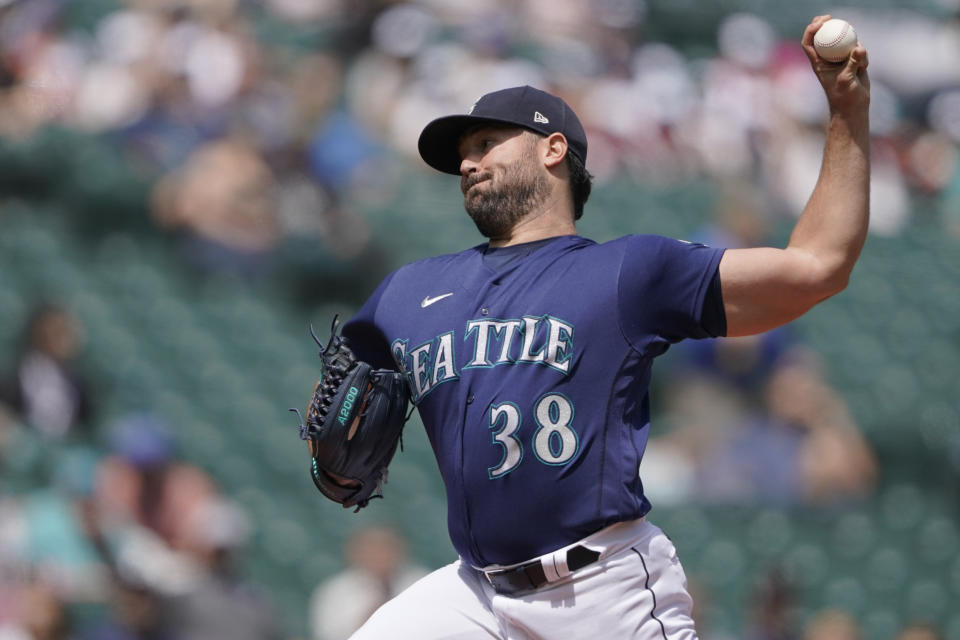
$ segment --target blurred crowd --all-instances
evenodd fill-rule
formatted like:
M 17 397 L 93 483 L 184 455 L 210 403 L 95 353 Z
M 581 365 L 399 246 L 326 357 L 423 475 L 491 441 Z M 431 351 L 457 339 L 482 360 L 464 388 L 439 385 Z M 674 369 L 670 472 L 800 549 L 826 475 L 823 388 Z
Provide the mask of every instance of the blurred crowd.
M 827 106 L 798 44 L 802 24 L 791 34 L 758 14 L 726 14 L 701 46 L 672 45 L 657 35 L 654 2 L 551 0 L 0 0 L 0 150 L 24 145 L 50 131 L 64 130 L 100 142 L 149 187 L 145 205 L 151 227 L 178 239 L 184 258 L 200 269 L 252 277 L 270 268 L 278 252 L 297 242 L 326 270 L 377 253 L 365 207 L 391 200 L 410 177 L 426 171 L 415 152 L 422 125 L 437 116 L 466 110 L 481 93 L 506 86 L 532 83 L 567 98 L 584 121 L 590 141 L 589 168 L 600 184 L 623 179 L 654 188 L 706 180 L 719 186 L 718 207 L 696 239 L 731 248 L 768 242 L 777 218 L 798 215 L 817 176 Z M 160 416 L 132 414 L 105 426 L 96 409 L 101 398 L 76 365 L 84 332 L 68 309 L 44 304 L 30 317 L 14 360 L 0 363 L 0 573 L 0 640 L 283 638 L 283 623 L 237 565 L 254 524 L 207 472 L 177 456 L 176 441 Z M 644 482 L 659 503 L 808 505 L 860 499 L 875 489 L 879 474 L 875 456 L 818 358 L 787 329 L 751 338 L 684 343 L 675 350 L 657 392 L 665 405 L 644 462 Z M 941 0 L 944 18 L 898 9 L 845 12 L 871 53 L 873 157 L 873 233 L 893 236 L 910 225 L 931 225 L 960 237 L 960 0 Z M 318 640 L 346 637 L 378 604 L 422 574 L 395 530 L 376 528 L 359 532 L 343 552 L 346 569 L 315 589 L 309 611 L 311 634 Z M 756 594 L 756 640 L 860 638 L 855 621 L 842 612 L 825 612 L 799 632 L 787 588 L 771 588 Z M 937 640 L 933 629 L 905 630 L 900 640 Z
M 266 599 L 244 580 L 235 560 L 252 530 L 248 517 L 203 469 L 180 459 L 172 431 L 160 418 L 146 413 L 127 414 L 104 428 L 98 424 L 97 396 L 75 365 L 82 346 L 82 329 L 76 318 L 63 307 L 44 303 L 31 315 L 16 364 L 0 381 L 0 633 L 2 640 L 101 639 L 105 640 L 242 638 L 261 639 L 282 638 L 282 628 Z
M 76 365 L 83 349 L 83 327 L 68 309 L 45 302 L 30 315 L 14 365 L 0 377 L 0 640 L 278 640 L 289 637 L 291 624 L 279 617 L 269 596 L 247 578 L 243 560 L 256 524 L 203 467 L 182 459 L 174 432 L 161 417 L 145 412 L 126 414 L 104 426 L 96 401 L 103 398 Z M 344 640 L 380 605 L 427 572 L 407 559 L 405 539 L 387 524 L 361 528 L 348 540 L 343 556 L 345 570 L 318 584 L 304 618 L 316 640 Z
M 672 15 L 643 0 L 408 1 L 366 0 L 102 0 L 3 0 L 0 9 L 0 137 L 20 141 L 47 127 L 63 127 L 108 141 L 115 154 L 153 186 L 150 209 L 154 225 L 184 237 L 186 255 L 206 267 L 248 274 L 262 268 L 286 238 L 309 243 L 335 260 L 370 252 L 371 231 L 362 214 L 364 203 L 389 201 L 406 179 L 398 167 L 422 170 L 414 145 L 420 130 L 433 116 L 464 111 L 485 91 L 525 83 L 548 88 L 567 98 L 584 121 L 591 143 L 588 167 L 600 181 L 628 179 L 647 185 L 682 184 L 694 180 L 746 184 L 767 196 L 771 216 L 798 214 L 805 202 L 819 167 L 827 105 L 798 43 L 802 23 L 789 33 L 758 14 L 735 12 L 717 18 L 712 40 L 680 48 L 658 37 L 658 28 L 704 30 L 695 16 Z M 848 10 L 846 14 L 871 52 L 873 157 L 873 231 L 890 236 L 912 223 L 934 224 L 960 234 L 960 2 L 941 0 L 941 16 L 896 9 Z
M 427 569 L 408 559 L 405 539 L 394 528 L 384 525 L 373 525 L 358 529 L 347 542 L 344 554 L 347 564 L 344 570 L 330 577 L 317 586 L 311 594 L 308 615 L 312 640 L 346 640 L 383 604 L 428 573 Z

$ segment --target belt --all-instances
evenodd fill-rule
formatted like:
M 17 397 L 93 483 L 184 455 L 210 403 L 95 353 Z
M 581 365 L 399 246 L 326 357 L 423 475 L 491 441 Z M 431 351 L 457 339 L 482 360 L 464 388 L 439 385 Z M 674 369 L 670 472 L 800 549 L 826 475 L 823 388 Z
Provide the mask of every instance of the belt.
M 508 569 L 482 571 L 497 593 L 505 595 L 513 595 L 538 589 L 549 582 L 553 582 L 565 575 L 560 575 L 556 578 L 549 579 L 544 571 L 543 562 L 551 562 L 551 555 Z M 601 554 L 597 551 L 589 549 L 581 545 L 577 545 L 566 550 L 566 565 L 570 573 L 583 568 L 598 560 Z M 552 573 L 557 576 L 559 572 L 554 569 Z

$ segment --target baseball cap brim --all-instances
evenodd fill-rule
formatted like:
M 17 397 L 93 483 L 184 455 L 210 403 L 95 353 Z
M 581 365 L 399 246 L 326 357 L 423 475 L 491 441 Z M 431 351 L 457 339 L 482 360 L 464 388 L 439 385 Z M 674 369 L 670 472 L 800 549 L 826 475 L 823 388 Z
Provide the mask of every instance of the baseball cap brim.
M 559 132 L 566 137 L 570 151 L 582 161 L 586 161 L 587 144 L 586 135 L 576 115 L 566 102 L 556 96 L 530 86 L 526 85 L 503 89 L 486 94 L 477 100 L 466 114 L 451 115 L 435 119 L 423 129 L 418 144 L 421 156 L 428 165 L 442 172 L 455 175 L 460 173 L 461 160 L 458 147 L 462 138 L 470 129 L 483 125 L 496 125 L 526 129 L 544 136 Z
M 482 125 L 500 125 L 521 128 L 525 127 L 511 120 L 465 115 L 452 115 L 435 119 L 424 128 L 419 138 L 418 145 L 419 152 L 424 161 L 430 166 L 439 171 L 454 175 L 460 175 L 461 158 L 459 151 L 459 143 L 464 134 L 470 130 Z

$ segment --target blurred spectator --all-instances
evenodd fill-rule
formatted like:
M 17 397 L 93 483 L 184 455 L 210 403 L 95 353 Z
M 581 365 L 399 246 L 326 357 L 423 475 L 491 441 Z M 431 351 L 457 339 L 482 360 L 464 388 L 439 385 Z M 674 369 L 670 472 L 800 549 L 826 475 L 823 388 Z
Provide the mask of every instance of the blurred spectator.
M 263 269 L 279 239 L 273 173 L 256 151 L 242 140 L 224 139 L 204 144 L 192 153 L 185 166 L 167 176 L 156 185 L 153 202 L 153 214 L 158 223 L 168 229 L 184 231 L 186 235 L 185 252 L 189 261 L 209 272 L 253 277 Z
M 212 498 L 189 512 L 185 528 L 184 550 L 197 561 L 203 570 L 203 577 L 185 593 L 169 598 L 164 606 L 165 622 L 179 640 L 275 640 L 283 637 L 278 619 L 262 595 L 252 586 L 241 579 L 237 568 L 238 556 L 250 532 L 249 518 L 238 506 L 222 498 Z
M 774 205 L 764 193 L 748 181 L 734 179 L 720 183 L 714 213 L 706 225 L 695 233 L 692 239 L 712 246 L 731 248 L 744 248 L 770 245 L 772 241 L 771 227 L 775 213 Z
M 312 594 L 309 612 L 311 633 L 314 640 L 346 640 L 380 606 L 428 573 L 426 569 L 408 562 L 405 541 L 394 529 L 386 526 L 370 526 L 358 530 L 348 540 L 345 551 L 348 567 L 319 585 Z
M 67 617 L 65 607 L 52 589 L 40 582 L 34 582 L 22 586 L 17 595 L 17 614 L 14 625 L 5 629 L 0 625 L 0 638 L 14 640 L 65 640 L 67 636 Z
M 670 502 L 693 500 L 712 502 L 791 504 L 819 503 L 863 497 L 875 488 L 877 469 L 873 451 L 860 432 L 840 394 L 827 384 L 820 364 L 812 353 L 796 347 L 774 363 L 757 405 L 727 378 L 688 374 L 675 379 L 667 391 L 666 434 L 651 438 L 643 464 L 644 480 L 653 497 Z
M 191 511 L 216 494 L 216 489 L 211 479 L 199 468 L 176 459 L 174 441 L 168 427 L 159 419 L 149 414 L 135 414 L 122 419 L 115 424 L 110 433 L 111 454 L 104 458 L 98 469 L 96 491 L 97 505 L 106 538 L 120 578 L 126 582 L 143 586 L 160 594 L 180 594 L 192 587 L 202 575 L 202 570 L 194 560 L 183 551 L 184 524 Z
M 861 497 L 873 489 L 877 471 L 873 452 L 862 436 L 842 398 L 825 380 L 820 364 L 811 352 L 796 349 L 778 362 L 764 390 L 762 410 L 758 413 L 749 413 L 728 427 L 729 431 L 716 449 L 699 460 L 699 492 L 705 500 L 759 501 L 785 504 L 798 503 L 818 503 Z
M 166 424 L 150 414 L 134 414 L 119 421 L 111 431 L 110 442 L 114 455 L 107 457 L 99 469 L 98 490 L 100 512 L 118 576 L 118 593 L 122 600 L 117 633 L 137 633 L 137 629 L 156 629 L 176 640 L 227 639 L 269 640 L 281 637 L 280 626 L 265 600 L 241 579 L 235 563 L 251 528 L 246 514 L 222 496 L 213 481 L 201 469 L 177 459 L 174 440 Z
M 785 326 L 758 335 L 693 341 L 677 350 L 683 360 L 675 375 L 688 375 L 693 372 L 722 379 L 744 394 L 751 395 L 758 393 L 773 371 L 775 364 L 794 344 L 793 329 Z
M 802 640 L 861 640 L 862 635 L 859 625 L 852 615 L 844 611 L 831 609 L 827 609 L 816 613 L 804 626 Z
M 75 363 L 82 344 L 82 331 L 78 321 L 67 309 L 54 304 L 41 304 L 33 311 L 28 320 L 14 371 L 7 375 L 2 385 L 2 398 L 16 411 L 28 425 L 49 438 L 59 439 L 89 429 L 92 415 L 92 399 L 88 384 L 76 370 Z
M 820 154 L 826 110 L 793 32 L 782 33 L 783 22 L 755 12 L 712 14 L 698 25 L 697 49 L 657 41 L 671 18 L 648 13 L 643 3 L 602 2 L 588 11 L 576 3 L 495 0 L 476 6 L 431 1 L 349 4 L 341 0 L 126 2 L 105 13 L 85 34 L 71 25 L 70 3 L 36 0 L 0 4 L 0 134 L 23 139 L 39 128 L 61 125 L 108 138 L 153 180 L 161 173 L 198 171 L 197 147 L 242 137 L 252 161 L 235 149 L 227 163 L 248 176 L 220 189 L 235 192 L 261 172 L 250 167 L 265 162 L 283 183 L 285 174 L 309 173 L 336 197 L 364 198 L 368 182 L 391 193 L 377 196 L 385 202 L 403 186 L 385 181 L 383 166 L 397 150 L 418 166 L 415 133 L 435 115 L 467 107 L 480 93 L 510 85 L 533 84 L 559 92 L 580 113 L 591 136 L 591 171 L 603 181 L 626 175 L 648 185 L 681 184 L 700 179 L 744 181 L 764 190 L 785 212 L 800 212 L 816 177 L 807 172 L 809 156 Z M 874 52 L 872 232 L 892 236 L 911 223 L 910 197 L 918 194 L 946 199 L 957 154 L 956 85 L 960 54 L 960 22 L 906 10 L 849 11 L 862 40 L 891 43 Z M 230 251 L 226 257 L 207 245 L 207 263 L 245 264 L 276 241 L 276 212 L 254 214 L 256 195 L 232 232 L 219 215 L 160 206 L 159 224 L 183 229 Z M 938 53 L 922 69 L 905 62 L 932 48 Z M 296 156 L 300 171 L 274 166 L 278 158 Z M 347 191 L 360 177 L 364 188 Z
M 917 623 L 908 625 L 901 630 L 897 635 L 895 640 L 943 640 L 942 634 L 934 627 L 926 624 Z
M 156 593 L 143 585 L 122 580 L 118 576 L 114 576 L 107 614 L 84 629 L 79 635 L 79 640 L 176 640 L 176 635 L 166 630 L 160 600 Z
M 85 449 L 45 454 L 54 461 L 53 487 L 35 489 L 11 503 L 0 518 L 0 525 L 10 532 L 6 539 L 7 551 L 14 554 L 15 562 L 24 573 L 38 577 L 66 603 L 103 602 L 107 596 L 107 564 L 92 496 L 92 480 L 97 462 L 97 455 Z
M 695 371 L 676 375 L 666 379 L 667 385 L 663 392 L 665 409 L 658 423 L 657 432 L 649 439 L 641 467 L 645 491 L 655 504 L 680 504 L 693 502 L 701 498 L 698 492 L 698 466 L 721 446 L 727 436 L 727 425 L 735 424 L 745 414 L 745 395 L 725 379 L 699 374 Z

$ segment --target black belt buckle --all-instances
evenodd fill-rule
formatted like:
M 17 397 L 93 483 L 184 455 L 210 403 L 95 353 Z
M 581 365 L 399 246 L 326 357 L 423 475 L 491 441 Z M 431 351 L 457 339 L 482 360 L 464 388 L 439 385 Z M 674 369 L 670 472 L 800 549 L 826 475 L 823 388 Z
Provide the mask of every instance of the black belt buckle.
M 549 582 L 545 574 L 540 560 L 535 560 L 510 569 L 489 571 L 484 573 L 496 592 L 503 595 L 516 595 L 537 590 Z M 599 559 L 601 553 L 580 545 L 567 549 L 567 566 L 571 572 L 581 569 Z

